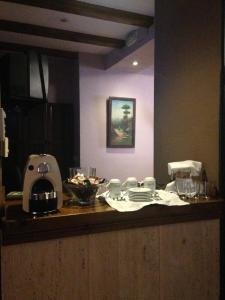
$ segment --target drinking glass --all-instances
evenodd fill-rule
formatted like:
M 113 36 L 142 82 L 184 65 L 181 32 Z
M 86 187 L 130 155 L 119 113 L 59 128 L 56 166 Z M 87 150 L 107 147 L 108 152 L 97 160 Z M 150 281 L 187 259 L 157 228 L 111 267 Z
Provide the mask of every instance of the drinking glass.
M 177 193 L 181 199 L 186 199 L 186 184 L 183 178 L 176 178 L 175 182 Z
M 77 168 L 73 167 L 70 167 L 69 170 L 69 177 L 71 180 L 74 176 L 75 177 L 76 173 L 77 175 L 77 170 L 76 172 Z
M 94 167 L 89 167 L 88 170 L 88 176 L 91 177 L 96 177 L 96 168 Z
M 209 198 L 209 193 L 208 195 L 209 191 L 209 185 L 208 181 L 203 181 L 203 198 L 206 200 L 210 199 Z
M 192 180 L 194 189 L 194 197 L 192 197 L 196 200 L 199 199 L 200 195 L 200 177 L 198 176 L 192 176 Z
M 189 198 L 191 195 L 191 185 L 190 176 L 190 172 L 186 171 L 180 171 L 175 174 L 175 184 L 177 192 L 177 193 L 182 200 Z
M 185 180 L 186 188 L 185 186 L 186 190 L 186 198 L 190 199 L 193 198 L 193 197 L 195 193 L 195 191 L 193 183 L 192 178 L 186 178 Z

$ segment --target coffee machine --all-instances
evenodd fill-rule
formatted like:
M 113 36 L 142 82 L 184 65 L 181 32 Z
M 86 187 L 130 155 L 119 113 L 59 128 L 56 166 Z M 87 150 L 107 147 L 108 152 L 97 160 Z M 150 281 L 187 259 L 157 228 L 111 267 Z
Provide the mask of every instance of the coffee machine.
M 50 212 L 54 212 L 58 209 L 62 207 L 63 200 L 62 189 L 62 183 L 60 171 L 55 157 L 49 154 L 33 154 L 29 156 L 25 169 L 24 179 L 23 186 L 23 210 L 30 213 L 35 214 L 46 214 Z

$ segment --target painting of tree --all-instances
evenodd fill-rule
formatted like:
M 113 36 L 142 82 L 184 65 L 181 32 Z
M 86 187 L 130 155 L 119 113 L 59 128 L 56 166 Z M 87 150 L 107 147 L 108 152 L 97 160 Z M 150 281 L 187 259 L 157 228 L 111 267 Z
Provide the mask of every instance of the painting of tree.
M 136 103 L 135 99 L 131 98 L 126 98 L 110 97 L 107 103 L 107 147 L 134 147 L 135 143 L 135 115 Z

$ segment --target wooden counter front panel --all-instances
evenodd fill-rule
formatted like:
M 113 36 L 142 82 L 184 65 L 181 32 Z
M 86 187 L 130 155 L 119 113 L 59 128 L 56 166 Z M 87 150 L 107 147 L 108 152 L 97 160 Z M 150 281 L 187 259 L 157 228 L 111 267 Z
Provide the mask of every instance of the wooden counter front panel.
M 125 230 L 116 232 L 95 234 L 89 237 L 89 253 L 90 295 L 89 299 L 94 300 L 106 299 L 111 300 L 124 299 L 149 300 L 149 295 L 154 299 L 159 299 L 159 254 L 158 250 L 159 240 L 158 227 L 147 227 Z
M 204 221 L 160 226 L 155 226 L 117 231 L 106 232 L 33 243 L 28 243 L 2 247 L 2 288 L 4 300 L 24 299 L 35 300 L 143 300 L 191 300 L 213 300 L 218 299 L 219 279 L 219 220 Z
M 219 242 L 220 238 L 220 225 L 218 220 L 213 220 L 209 221 L 203 221 L 177 224 L 161 226 L 160 231 L 160 283 L 161 299 L 172 300 L 215 300 L 219 299 L 219 276 L 220 246 Z

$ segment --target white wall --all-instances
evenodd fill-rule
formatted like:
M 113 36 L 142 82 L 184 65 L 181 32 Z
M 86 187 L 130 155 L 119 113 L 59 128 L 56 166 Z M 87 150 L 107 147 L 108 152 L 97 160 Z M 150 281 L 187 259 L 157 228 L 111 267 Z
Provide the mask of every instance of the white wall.
M 148 68 L 138 73 L 121 72 L 110 69 L 105 71 L 89 66 L 81 60 L 80 63 L 80 120 L 81 142 L 81 166 L 93 166 L 97 168 L 97 175 L 107 178 L 119 178 L 122 180 L 129 176 L 134 176 L 141 180 L 146 176 L 153 176 L 153 127 L 154 121 L 153 117 L 154 107 L 154 66 Z M 136 127 L 135 148 L 106 148 L 106 102 L 109 96 L 121 97 L 136 98 Z

